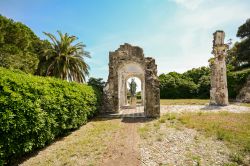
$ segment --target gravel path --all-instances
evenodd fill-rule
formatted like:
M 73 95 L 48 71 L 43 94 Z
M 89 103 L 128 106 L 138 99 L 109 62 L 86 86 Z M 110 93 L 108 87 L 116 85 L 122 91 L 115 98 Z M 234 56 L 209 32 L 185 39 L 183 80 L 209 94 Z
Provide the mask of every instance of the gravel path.
M 143 165 L 147 166 L 170 165 L 182 166 L 185 165 L 191 166 L 199 165 L 220 166 L 229 161 L 229 151 L 227 147 L 221 142 L 215 140 L 211 138 L 206 138 L 198 133 L 197 131 L 190 129 L 186 129 L 178 130 L 174 128 L 167 128 L 161 129 L 162 137 L 162 141 L 155 141 L 153 134 L 150 140 L 145 140 L 141 147 L 141 152 Z

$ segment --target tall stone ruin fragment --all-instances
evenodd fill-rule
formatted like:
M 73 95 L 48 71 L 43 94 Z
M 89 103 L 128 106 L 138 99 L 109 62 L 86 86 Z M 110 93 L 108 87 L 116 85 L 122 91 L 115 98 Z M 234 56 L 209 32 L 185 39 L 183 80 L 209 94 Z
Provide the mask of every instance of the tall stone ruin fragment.
M 146 117 L 160 117 L 160 93 L 159 82 L 157 74 L 157 66 L 154 59 L 150 57 L 144 57 L 143 51 L 140 47 L 134 46 L 126 43 L 120 46 L 116 51 L 109 53 L 109 74 L 107 83 L 104 89 L 103 104 L 102 112 L 117 112 L 125 105 L 127 101 L 126 94 L 127 90 L 126 83 L 129 77 L 137 77 L 141 80 L 142 90 L 142 98 L 144 109 L 144 113 Z
M 227 76 L 225 59 L 228 48 L 228 44 L 224 44 L 225 33 L 222 31 L 217 31 L 213 34 L 214 36 L 213 45 L 213 49 L 212 54 L 214 54 L 214 58 L 213 58 L 209 60 L 210 64 L 211 72 L 211 78 L 210 101 L 210 105 L 216 105 L 225 106 L 229 104 L 228 99 L 227 77 Z

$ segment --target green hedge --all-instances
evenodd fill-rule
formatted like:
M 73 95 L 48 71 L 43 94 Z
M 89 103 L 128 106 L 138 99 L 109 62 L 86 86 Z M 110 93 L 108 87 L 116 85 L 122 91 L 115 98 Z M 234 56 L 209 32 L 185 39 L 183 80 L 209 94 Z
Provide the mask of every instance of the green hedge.
M 0 165 L 5 164 L 9 164 L 19 157 L 36 149 L 43 147 L 57 137 L 77 128 L 86 123 L 88 118 L 92 116 L 97 111 L 98 105 L 98 93 L 91 87 L 86 85 L 64 81 L 52 78 L 39 77 L 25 74 L 21 72 L 14 72 L 0 67 Z

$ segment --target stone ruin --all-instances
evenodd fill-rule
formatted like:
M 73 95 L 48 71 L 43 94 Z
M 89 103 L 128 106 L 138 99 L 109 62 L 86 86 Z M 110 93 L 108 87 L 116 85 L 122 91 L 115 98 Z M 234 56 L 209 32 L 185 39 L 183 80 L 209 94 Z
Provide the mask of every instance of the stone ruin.
M 127 80 L 131 77 L 138 77 L 141 81 L 141 85 L 142 89 L 141 93 L 142 97 L 142 104 L 144 107 L 144 113 L 146 117 L 160 117 L 160 93 L 159 82 L 157 74 L 157 66 L 154 59 L 150 57 L 144 57 L 144 54 L 142 48 L 125 43 L 125 44 L 120 46 L 117 50 L 109 53 L 109 73 L 108 80 L 104 88 L 103 105 L 102 112 L 111 112 L 115 113 L 122 109 L 127 103 L 127 84 L 126 86 Z
M 214 36 L 213 45 L 213 49 L 212 54 L 214 54 L 214 58 L 210 59 L 211 77 L 210 101 L 210 105 L 216 105 L 225 106 L 229 104 L 228 99 L 227 77 L 226 65 L 225 60 L 226 54 L 229 46 L 226 44 L 224 44 L 225 33 L 222 31 L 217 31 L 213 34 Z

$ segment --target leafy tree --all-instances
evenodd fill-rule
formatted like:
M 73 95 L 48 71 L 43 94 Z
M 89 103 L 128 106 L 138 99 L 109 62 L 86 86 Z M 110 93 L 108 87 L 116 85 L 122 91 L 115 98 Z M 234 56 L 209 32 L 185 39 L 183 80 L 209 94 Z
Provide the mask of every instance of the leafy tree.
M 85 76 L 89 74 L 89 67 L 87 63 L 85 61 L 84 57 L 90 58 L 90 54 L 84 50 L 85 45 L 81 43 L 72 44 L 77 40 L 77 37 L 68 35 L 67 33 L 63 34 L 59 31 L 58 32 L 60 39 L 57 39 L 53 34 L 49 33 L 43 33 L 47 36 L 48 36 L 51 41 L 48 46 L 45 44 L 43 55 L 38 58 L 40 58 L 39 67 L 36 74 L 48 76 L 53 76 L 62 79 L 72 81 L 81 82 L 79 83 L 85 82 Z
M 200 98 L 209 98 L 210 94 L 210 85 L 211 87 L 210 79 L 210 75 L 204 75 L 200 77 L 198 84 L 198 92 L 197 97 Z
M 90 77 L 87 83 L 89 83 L 87 84 L 97 89 L 101 92 L 103 92 L 103 89 L 105 85 L 105 83 L 102 78 L 96 78 Z
M 161 98 L 195 98 L 197 93 L 198 85 L 197 85 L 189 78 L 183 75 L 176 72 L 171 72 L 167 74 L 162 74 L 159 76 L 160 82 L 160 88 L 161 94 L 160 92 Z
M 10 68 L 19 69 L 27 73 L 34 73 L 37 67 L 38 61 L 38 57 L 41 49 L 41 45 L 42 41 L 32 32 L 32 30 L 25 25 L 19 22 L 15 22 L 12 20 L 0 15 L 0 66 L 7 68 Z
M 186 71 L 188 72 L 183 73 L 184 76 L 191 78 L 191 79 L 194 83 L 198 84 L 201 77 L 205 75 L 209 75 L 210 73 L 210 68 L 206 67 L 202 66 L 204 67 L 194 68 L 193 69 Z
M 240 70 L 238 69 L 249 67 L 250 65 L 250 19 L 248 19 L 245 23 L 238 28 L 237 37 L 241 37 L 241 41 L 240 42 L 236 42 L 232 48 L 228 51 L 227 64 L 233 65 L 235 70 Z

